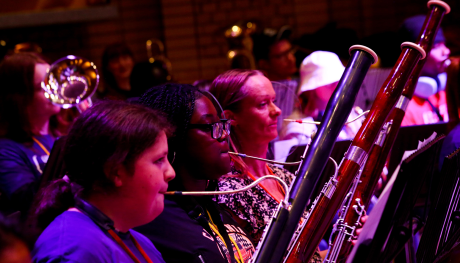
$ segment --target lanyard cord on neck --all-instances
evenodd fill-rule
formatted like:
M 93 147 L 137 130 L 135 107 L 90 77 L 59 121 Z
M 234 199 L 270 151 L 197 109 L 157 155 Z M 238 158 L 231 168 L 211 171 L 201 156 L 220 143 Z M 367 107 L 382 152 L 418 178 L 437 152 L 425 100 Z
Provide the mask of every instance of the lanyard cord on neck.
M 133 260 L 133 261 L 137 263 L 141 263 L 134 254 L 121 239 L 112 229 L 109 229 L 108 232 L 115 240 L 128 254 Z M 130 232 L 130 237 L 131 239 L 146 261 L 148 263 L 153 263 L 153 262 L 149 257 L 144 250 L 137 241 L 131 233 Z
M 114 231 L 114 222 L 101 211 L 96 207 L 84 200 L 79 197 L 75 197 L 75 206 L 77 210 L 89 217 L 91 220 L 103 230 L 106 230 L 121 248 L 130 256 L 133 261 L 137 263 L 141 263 L 137 257 L 133 253 L 122 240 Z M 131 240 L 135 246 L 142 255 L 147 263 L 153 263 L 153 262 L 146 253 L 131 233 L 128 231 Z
M 435 112 L 435 113 L 437 116 L 439 120 L 440 121 L 444 121 L 443 117 L 440 113 L 438 109 L 433 105 L 429 99 L 426 99 L 426 100 L 431 108 L 432 108 L 432 111 Z
M 272 193 L 270 193 L 266 187 L 259 183 L 259 186 L 263 188 L 273 199 L 279 203 L 280 203 L 280 200 L 277 200 Z M 281 191 L 285 196 L 285 192 L 284 189 L 277 180 L 278 187 L 282 190 Z M 248 170 L 247 173 L 252 180 L 255 181 L 256 179 L 254 175 L 252 175 Z M 267 168 L 270 174 L 270 175 L 274 175 L 273 171 L 272 171 L 268 165 L 266 165 Z
M 208 210 L 205 211 L 207 212 L 210 222 L 208 222 L 208 223 L 211 229 L 220 237 L 224 244 L 228 251 L 228 249 L 229 249 L 225 243 L 225 241 L 224 239 L 218 230 L 217 226 L 214 223 L 210 214 Z M 229 235 L 228 236 L 229 238 L 231 242 L 232 242 L 236 249 L 240 260 L 235 256 L 236 261 L 239 263 L 241 262 L 242 263 L 244 262 L 243 259 L 241 252 L 235 240 Z
M 39 146 L 45 153 L 46 154 L 49 156 L 50 156 L 50 153 L 46 148 L 39 140 L 34 137 L 32 137 L 33 141 L 39 145 Z

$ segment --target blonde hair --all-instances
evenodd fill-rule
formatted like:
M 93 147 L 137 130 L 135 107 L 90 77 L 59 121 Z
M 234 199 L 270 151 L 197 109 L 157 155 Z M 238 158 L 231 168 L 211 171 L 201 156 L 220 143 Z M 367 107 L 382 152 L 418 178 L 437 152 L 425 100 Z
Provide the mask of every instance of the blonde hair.
M 240 109 L 240 102 L 248 96 L 247 90 L 243 88 L 250 77 L 259 75 L 263 77 L 263 72 L 256 70 L 234 69 L 225 72 L 216 77 L 214 81 L 211 84 L 210 91 L 222 106 L 223 110 L 230 110 L 237 113 Z M 241 157 L 237 156 L 231 156 L 232 159 L 237 167 L 242 169 L 244 175 L 248 170 L 247 166 Z M 237 148 L 238 141 L 235 132 L 231 131 L 229 140 L 231 151 L 238 152 L 238 146 Z

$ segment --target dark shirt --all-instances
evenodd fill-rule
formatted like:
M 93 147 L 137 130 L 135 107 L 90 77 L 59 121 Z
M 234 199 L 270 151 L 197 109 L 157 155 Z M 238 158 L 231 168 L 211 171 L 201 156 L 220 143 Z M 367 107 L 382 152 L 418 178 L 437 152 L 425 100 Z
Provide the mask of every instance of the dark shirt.
M 235 263 L 233 255 L 239 255 L 232 243 L 233 251 L 228 251 L 225 245 L 231 243 L 228 236 L 232 237 L 236 242 L 245 262 L 249 260 L 255 250 L 252 241 L 248 235 L 231 217 L 231 216 L 208 197 L 200 197 L 180 196 L 170 197 L 165 198 L 165 208 L 162 214 L 150 223 L 135 229 L 150 239 L 155 245 L 161 253 L 166 262 L 219 263 L 219 262 L 226 263 L 231 259 Z M 214 224 L 218 226 L 220 233 L 226 241 L 224 245 L 222 240 L 208 225 L 209 220 L 206 210 L 211 214 Z
M 49 157 L 41 147 L 36 142 L 26 143 L 19 143 L 12 140 L 4 138 L 0 140 L 0 189 L 3 201 L 1 209 L 5 212 L 22 211 L 26 211 L 30 205 L 37 188 L 46 163 Z M 55 140 L 51 135 L 44 135 L 40 136 L 33 136 L 50 152 Z
M 445 138 L 440 152 L 439 163 L 439 169 L 441 169 L 444 161 L 444 158 L 452 153 L 457 149 L 460 147 L 460 125 L 457 125 Z
M 134 262 L 121 246 L 109 235 L 107 231 L 103 230 L 87 216 L 82 213 L 74 211 L 66 211 L 57 217 L 44 231 L 40 236 L 35 245 L 33 252 L 33 262 L 99 262 Z M 146 262 L 144 258 L 131 239 L 130 235 L 133 236 L 154 263 L 165 263 L 161 255 L 152 243 L 144 236 L 135 231 L 131 230 L 126 233 L 116 233 L 134 254 L 140 262 Z

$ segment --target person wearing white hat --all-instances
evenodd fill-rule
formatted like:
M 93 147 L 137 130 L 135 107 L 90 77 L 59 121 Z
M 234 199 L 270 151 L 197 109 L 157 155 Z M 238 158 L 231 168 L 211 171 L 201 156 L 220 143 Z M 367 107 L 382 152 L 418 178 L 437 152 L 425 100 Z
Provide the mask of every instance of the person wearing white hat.
M 283 122 L 282 120 L 292 114 L 297 98 L 296 93 L 299 83 L 299 79 L 293 76 L 298 70 L 296 66 L 296 60 L 295 55 L 296 49 L 289 40 L 292 30 L 287 24 L 278 29 L 269 28 L 265 28 L 262 32 L 252 35 L 253 45 L 253 54 L 258 69 L 262 71 L 267 78 L 271 81 L 277 97 L 275 104 L 282 110 L 281 116 L 278 122 L 278 133 L 280 132 Z
M 323 51 L 315 51 L 305 58 L 300 67 L 300 87 L 298 93 L 299 99 L 301 106 L 301 112 L 296 112 L 291 115 L 291 119 L 301 119 L 307 121 L 320 121 L 328 102 L 338 83 L 345 69 L 337 55 L 331 52 Z M 316 125 L 312 124 L 303 124 L 292 122 L 284 127 L 280 136 L 282 140 L 288 140 L 296 137 L 299 143 L 309 143 L 311 136 L 316 130 Z M 339 135 L 338 140 L 343 140 L 352 139 L 361 126 L 361 122 L 355 122 L 345 126 Z M 350 118 L 353 118 L 360 110 L 355 109 Z

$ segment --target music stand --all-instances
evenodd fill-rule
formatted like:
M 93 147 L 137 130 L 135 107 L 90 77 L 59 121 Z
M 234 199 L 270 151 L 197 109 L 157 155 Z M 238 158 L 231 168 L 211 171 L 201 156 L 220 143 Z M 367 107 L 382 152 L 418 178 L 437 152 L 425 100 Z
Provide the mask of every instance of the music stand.
M 424 229 L 419 248 L 417 251 L 417 262 L 422 263 L 430 263 L 439 260 L 448 258 L 451 251 L 454 247 L 459 238 L 459 232 L 460 206 L 459 202 L 460 196 L 460 173 L 459 169 L 460 165 L 460 148 L 445 158 L 440 175 L 436 180 L 437 186 L 433 196 L 432 202 L 426 225 Z
M 398 173 L 395 178 L 391 178 L 390 183 L 394 181 L 394 183 L 389 185 L 384 191 L 369 218 L 369 222 L 364 225 L 363 231 L 358 240 L 358 244 L 353 250 L 347 262 L 391 262 L 404 248 L 406 244 L 421 225 L 413 225 L 414 211 L 414 207 L 418 204 L 422 203 L 427 204 L 427 199 L 420 202 L 419 197 L 424 184 L 428 182 L 428 189 L 433 177 L 437 174 L 438 158 L 444 136 L 440 136 L 420 149 L 415 152 L 402 162 Z M 421 217 L 421 222 L 425 219 Z
M 395 140 L 395 142 L 391 150 L 388 170 L 391 175 L 400 162 L 405 151 L 417 148 L 418 142 L 423 140 L 435 132 L 438 134 L 447 134 L 449 125 L 448 123 L 437 123 L 439 124 L 421 125 L 401 127 Z M 340 141 L 336 142 L 330 156 L 339 163 L 343 158 L 351 143 L 351 141 Z M 285 162 L 295 162 L 300 160 L 305 150 L 306 144 L 294 146 L 290 149 L 290 153 Z M 334 167 L 332 163 L 328 162 L 322 174 L 322 182 L 317 183 L 322 187 L 334 172 Z M 285 166 L 284 168 L 294 174 L 298 168 L 298 165 L 294 166 Z
M 416 149 L 418 145 L 418 141 L 422 141 L 430 136 L 435 132 L 438 134 L 448 134 L 449 130 L 449 123 L 436 123 L 438 124 L 421 125 L 407 126 L 401 127 L 396 138 L 391 151 L 388 166 L 389 175 L 393 174 L 394 171 L 399 164 L 402 158 L 405 151 L 409 150 Z

